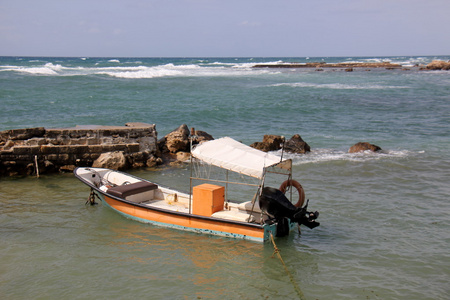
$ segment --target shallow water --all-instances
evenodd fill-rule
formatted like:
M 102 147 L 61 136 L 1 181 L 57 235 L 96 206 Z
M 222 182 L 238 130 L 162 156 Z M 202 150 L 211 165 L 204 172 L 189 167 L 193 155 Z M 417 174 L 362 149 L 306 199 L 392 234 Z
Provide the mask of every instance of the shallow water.
M 148 298 L 156 299 L 446 299 L 450 291 L 449 219 L 450 165 L 448 127 L 450 123 L 449 72 L 437 72 L 372 70 L 352 72 L 297 70 L 254 70 L 247 66 L 256 59 L 118 59 L 6 58 L 2 58 L 0 68 L 0 129 L 31 127 L 64 127 L 93 124 L 120 125 L 132 121 L 156 123 L 160 138 L 183 123 L 219 137 L 230 136 L 249 144 L 269 133 L 290 136 L 298 132 L 313 149 L 309 155 L 283 154 L 293 159 L 295 179 L 301 182 L 310 201 L 310 209 L 320 211 L 321 226 L 312 230 L 306 228 L 276 242 L 293 282 L 273 253 L 273 245 L 193 234 L 139 223 L 123 217 L 101 205 L 85 206 L 89 190 L 71 174 L 58 174 L 24 178 L 0 178 L 0 293 L 4 299 Z M 185 167 L 131 171 L 135 175 L 182 190 L 189 190 L 189 168 Z M 368 141 L 383 147 L 383 153 L 347 154 L 348 148 L 358 141 Z M 389 58 L 407 64 L 434 58 Z M 277 61 L 281 59 L 261 59 L 257 62 Z

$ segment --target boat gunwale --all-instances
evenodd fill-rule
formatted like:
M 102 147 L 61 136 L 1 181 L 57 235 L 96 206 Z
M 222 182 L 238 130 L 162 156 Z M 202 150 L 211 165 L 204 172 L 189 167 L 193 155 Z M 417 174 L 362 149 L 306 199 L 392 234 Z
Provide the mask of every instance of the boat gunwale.
M 169 214 L 204 220 L 213 221 L 224 223 L 232 224 L 241 225 L 263 229 L 267 225 L 271 224 L 259 224 L 247 222 L 243 222 L 212 217 L 197 215 L 190 213 L 180 212 L 157 207 L 153 207 L 145 204 L 138 203 L 124 199 L 108 193 L 100 189 L 94 185 L 90 182 L 81 177 L 76 171 L 79 169 L 85 169 L 90 167 L 77 167 L 74 171 L 75 177 L 90 187 L 103 195 L 113 199 L 127 204 L 132 206 L 136 206 L 151 210 Z M 186 194 L 175 189 L 161 185 L 158 183 L 149 181 L 145 179 L 130 174 L 115 170 L 114 171 L 134 178 L 143 181 L 156 184 L 160 187 L 185 194 Z

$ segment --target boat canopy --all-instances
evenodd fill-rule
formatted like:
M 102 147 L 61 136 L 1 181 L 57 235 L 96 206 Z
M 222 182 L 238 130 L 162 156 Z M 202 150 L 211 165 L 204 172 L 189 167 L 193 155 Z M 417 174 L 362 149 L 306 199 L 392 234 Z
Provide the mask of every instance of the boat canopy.
M 280 168 L 286 170 L 291 170 L 292 162 L 290 159 L 283 160 L 278 156 L 258 150 L 237 141 L 229 137 L 224 137 L 219 139 L 204 142 L 196 146 L 191 152 L 193 157 L 212 165 L 235 172 L 260 179 L 264 176 L 265 170 L 270 167 Z

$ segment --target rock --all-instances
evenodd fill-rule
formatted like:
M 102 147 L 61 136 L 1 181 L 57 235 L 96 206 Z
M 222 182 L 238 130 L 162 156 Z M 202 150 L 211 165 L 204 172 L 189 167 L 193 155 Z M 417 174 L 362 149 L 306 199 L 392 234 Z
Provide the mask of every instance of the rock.
M 43 170 L 47 171 L 45 172 L 53 171 L 55 168 L 54 162 L 53 164 L 51 161 L 45 160 L 44 163 Z
M 270 151 L 275 151 L 280 150 L 283 145 L 284 137 L 277 135 L 264 135 L 263 142 L 256 142 L 250 145 L 252 147 L 259 150 L 267 152 Z M 284 144 L 284 150 L 287 152 L 295 153 L 299 154 L 303 154 L 310 151 L 310 146 L 302 139 L 300 135 L 296 134 Z
M 99 158 L 95 160 L 92 166 L 93 167 L 105 168 L 117 170 L 126 168 L 126 159 L 124 155 L 123 151 L 114 151 L 116 152 L 112 152 L 102 153 L 99 157 Z
M 348 152 L 350 153 L 354 153 L 363 152 L 369 150 L 375 152 L 381 151 L 382 149 L 378 146 L 371 144 L 367 142 L 358 142 L 358 143 L 354 145 L 351 147 L 350 148 Z
M 36 128 L 16 129 L 6 131 L 1 135 L 5 135 L 7 134 L 11 140 L 25 140 L 30 139 L 34 137 L 43 137 L 46 131 L 44 127 L 38 127 Z
M 399 68 L 403 67 L 399 64 L 393 64 L 389 62 L 365 63 L 357 63 L 359 62 L 351 63 L 327 63 L 323 62 L 303 63 L 297 63 L 293 62 L 293 63 L 266 64 L 258 64 L 253 66 L 253 68 Z
M 163 140 L 163 147 L 162 152 L 166 152 L 166 148 L 170 153 L 175 153 L 181 151 L 189 151 L 190 144 L 189 139 L 189 130 L 186 124 L 183 124 L 173 131 L 165 136 Z
M 193 144 L 197 144 L 201 143 L 205 141 L 214 140 L 213 136 L 203 131 L 197 130 L 196 131 L 193 127 L 191 130 L 191 136 L 193 132 L 194 139 L 193 137 Z
M 190 152 L 190 137 L 192 134 L 193 138 L 192 142 L 193 145 L 198 144 L 204 141 L 213 140 L 215 139 L 207 133 L 203 131 L 195 130 L 193 127 L 190 132 L 187 126 L 188 125 L 184 124 L 179 127 L 167 135 L 162 139 L 158 141 L 158 147 L 161 153 L 165 154 L 169 153 L 174 154 L 180 152 Z
M 31 163 L 27 165 L 26 168 L 26 174 L 29 176 L 35 173 L 36 173 L 35 170 L 35 164 Z
M 310 146 L 303 140 L 299 134 L 295 134 L 295 135 L 291 137 L 291 139 L 286 142 L 284 146 L 285 151 L 288 152 L 300 154 L 304 154 L 308 152 L 310 152 Z
M 3 147 L 3 150 L 7 150 L 12 148 L 12 146 L 13 148 L 15 144 L 12 140 L 8 140 Z
M 73 172 L 76 167 L 75 165 L 65 165 L 63 166 L 62 166 L 59 168 L 60 172 L 65 173 L 65 172 L 69 172 L 69 173 Z
M 250 145 L 250 147 L 266 152 L 280 150 L 282 146 L 284 138 L 282 136 L 276 135 L 264 135 L 263 140 L 262 142 L 256 142 Z
M 176 159 L 181 162 L 185 162 L 189 160 L 190 158 L 190 153 L 188 152 L 183 152 L 179 151 L 181 152 L 176 153 Z
M 154 126 L 155 125 L 151 124 L 140 122 L 129 122 L 125 124 L 126 127 L 130 127 L 145 128 L 150 128 Z
M 147 158 L 146 165 L 148 167 L 157 167 L 155 166 L 159 165 L 163 163 L 163 160 L 160 158 L 158 158 L 152 155 L 148 160 Z
M 429 70 L 450 70 L 450 62 L 447 62 L 438 60 L 434 60 L 426 66 L 426 69 Z

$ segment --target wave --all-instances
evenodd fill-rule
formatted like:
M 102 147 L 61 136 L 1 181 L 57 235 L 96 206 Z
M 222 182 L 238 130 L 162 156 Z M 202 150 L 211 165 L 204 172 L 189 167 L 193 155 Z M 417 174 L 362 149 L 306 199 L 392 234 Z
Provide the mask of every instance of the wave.
M 35 75 L 58 75 L 58 71 L 59 72 L 65 68 L 58 64 L 55 65 L 51 63 L 47 63 L 43 66 L 37 67 L 32 67 L 10 66 L 3 66 L 1 67 L 1 71 L 13 71 L 21 73 L 25 73 Z
M 256 74 L 263 74 L 269 72 L 266 70 L 258 70 L 252 69 L 250 65 L 246 65 L 237 67 L 236 64 L 224 65 L 204 66 L 196 64 L 178 65 L 171 63 L 154 66 L 129 66 L 130 62 L 116 66 L 103 66 L 97 62 L 94 66 L 90 67 L 78 66 L 65 67 L 59 64 L 47 63 L 42 66 L 0 66 L 0 71 L 11 71 L 33 75 L 50 76 L 75 76 L 98 75 L 105 75 L 117 78 L 142 79 L 148 78 L 171 77 L 177 76 L 180 77 L 219 76 L 241 76 Z
M 433 60 L 449 60 L 449 56 L 396 56 L 392 57 L 339 57 L 331 57 L 324 60 L 321 58 L 314 58 L 310 60 L 317 61 L 321 60 L 330 63 L 378 63 L 389 62 L 394 64 L 398 64 L 404 67 L 408 67 L 421 66 L 429 64 Z
M 294 87 L 307 88 L 330 89 L 345 90 L 352 89 L 356 89 L 360 90 L 365 89 L 405 89 L 410 87 L 404 86 L 388 86 L 368 84 L 353 85 L 349 84 L 331 83 L 326 84 L 314 83 L 300 82 L 295 83 L 281 83 L 270 85 L 268 86 L 285 86 Z
M 414 154 L 414 152 L 407 150 L 389 150 L 375 153 L 369 150 L 364 152 L 356 153 L 350 153 L 334 149 L 313 149 L 310 153 L 306 154 L 300 154 L 284 153 L 282 157 L 292 159 L 294 165 L 300 165 L 304 164 L 317 163 L 337 161 L 346 161 L 361 162 L 378 160 L 387 159 L 400 158 L 404 158 Z M 276 154 L 280 156 L 282 151 L 277 151 Z

